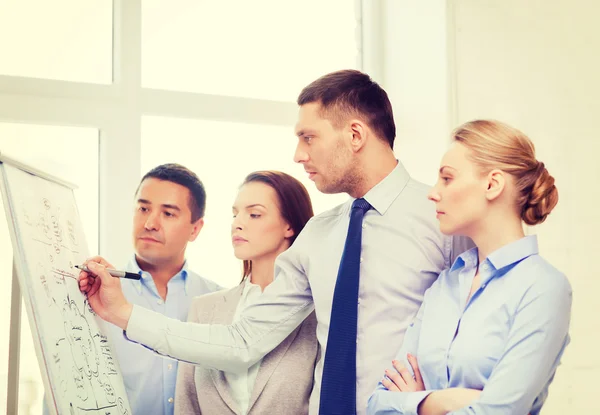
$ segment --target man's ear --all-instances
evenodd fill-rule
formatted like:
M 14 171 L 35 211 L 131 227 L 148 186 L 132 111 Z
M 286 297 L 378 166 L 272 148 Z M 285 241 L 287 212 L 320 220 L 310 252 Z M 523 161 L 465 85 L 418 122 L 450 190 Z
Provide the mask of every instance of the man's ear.
M 357 119 L 350 120 L 349 128 L 351 136 L 351 146 L 353 151 L 358 151 L 365 145 L 367 137 L 367 130 L 366 126 L 362 121 Z
M 496 199 L 501 195 L 505 188 L 506 184 L 506 173 L 498 169 L 494 169 L 487 174 L 486 178 L 486 182 L 487 188 L 485 194 L 488 201 L 491 201 Z
M 188 240 L 190 242 L 194 241 L 197 237 L 201 230 L 204 224 L 203 218 L 199 218 L 193 225 L 192 231 Z

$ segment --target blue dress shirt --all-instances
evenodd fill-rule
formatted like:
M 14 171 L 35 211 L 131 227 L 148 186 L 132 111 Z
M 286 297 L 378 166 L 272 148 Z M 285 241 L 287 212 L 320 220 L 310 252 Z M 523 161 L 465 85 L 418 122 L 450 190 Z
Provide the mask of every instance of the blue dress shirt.
M 441 234 L 435 215 L 435 207 L 427 198 L 429 187 L 411 178 L 399 162 L 395 169 L 363 196 L 374 207 L 365 214 L 363 222 L 358 309 L 357 346 L 357 415 L 365 415 L 368 399 L 381 375 L 401 345 L 404 333 L 418 311 L 425 292 L 443 269 L 451 265 L 453 257 L 463 252 L 470 242 L 462 238 L 452 239 Z M 234 372 L 245 370 L 278 345 L 315 309 L 317 318 L 317 336 L 323 357 L 326 352 L 335 283 L 349 225 L 350 211 L 353 200 L 349 199 L 346 203 L 311 218 L 292 246 L 278 257 L 275 264 L 275 279 L 265 290 L 259 301 L 247 307 L 239 320 L 229 325 L 190 324 L 172 320 L 141 307 L 134 306 L 127 328 L 127 337 L 153 349 L 158 353 L 219 370 Z M 324 359 L 320 359 L 315 368 L 315 382 L 310 402 L 310 414 L 318 414 L 320 391 Z
M 477 247 L 462 254 L 449 270 L 445 270 L 426 293 L 424 301 L 415 320 L 407 331 L 401 348 L 396 358 L 411 370 L 406 354 L 417 356 L 426 391 L 417 392 L 390 392 L 380 383 L 369 400 L 368 413 L 372 415 L 404 414 L 416 415 L 419 403 L 432 391 L 456 387 L 461 387 L 482 390 L 480 397 L 470 405 L 450 414 L 456 415 L 479 414 L 494 415 L 498 414 L 535 415 L 539 414 L 562 354 L 569 341 L 568 332 L 572 299 L 571 287 L 565 276 L 538 255 L 537 236 L 527 236 L 495 251 L 486 258 L 479 268 L 481 285 L 467 301 L 478 263 Z
M 134 415 L 172 415 L 174 411 L 174 403 L 178 361 L 172 359 L 160 357 L 150 350 L 129 341 L 125 338 L 121 329 L 113 325 L 107 325 L 110 329 L 110 340 L 121 370 L 129 402 Z M 128 264 L 126 270 L 130 272 L 141 273 L 142 278 L 138 280 L 121 279 L 123 293 L 129 302 L 154 311 L 168 317 L 183 321 L 187 320 L 189 306 L 193 297 L 213 292 L 222 289 L 217 284 L 187 269 L 187 261 L 182 268 L 168 283 L 166 301 L 161 298 L 150 274 L 141 270 L 134 257 Z

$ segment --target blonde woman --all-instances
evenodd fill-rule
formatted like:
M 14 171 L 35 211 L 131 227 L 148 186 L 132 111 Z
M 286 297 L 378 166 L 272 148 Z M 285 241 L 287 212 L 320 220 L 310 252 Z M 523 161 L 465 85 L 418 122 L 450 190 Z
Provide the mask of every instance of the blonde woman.
M 469 236 L 477 246 L 459 256 L 450 269 L 445 270 L 427 292 L 413 324 L 408 328 L 400 351 L 369 400 L 368 414 L 430 414 L 538 415 L 562 354 L 569 340 L 568 332 L 572 299 L 571 287 L 565 276 L 538 254 L 537 236 L 524 236 L 523 223 L 533 225 L 543 222 L 558 202 L 558 193 L 553 179 L 542 162 L 536 160 L 532 142 L 521 132 L 500 122 L 479 120 L 466 123 L 455 130 L 453 144 L 442 159 L 438 181 L 428 197 L 435 203 L 441 231 L 446 234 Z

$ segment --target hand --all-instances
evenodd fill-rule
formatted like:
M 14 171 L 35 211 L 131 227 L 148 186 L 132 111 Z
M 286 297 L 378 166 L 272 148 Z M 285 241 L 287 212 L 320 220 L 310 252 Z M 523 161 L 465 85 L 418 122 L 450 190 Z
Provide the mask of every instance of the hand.
M 424 383 L 419 369 L 417 360 L 415 356 L 408 354 L 407 357 L 414 373 L 414 378 L 408 369 L 400 362 L 396 360 L 391 361 L 396 370 L 385 370 L 386 377 L 382 380 L 382 384 L 390 391 L 405 392 L 409 392 L 424 391 L 425 389 Z
M 88 273 L 82 270 L 79 275 L 79 287 L 81 292 L 85 294 L 91 294 L 90 291 L 93 285 L 95 279 L 95 275 Z M 104 266 L 105 268 L 114 269 L 112 265 L 101 256 L 94 256 L 85 260 L 82 265 L 87 266 L 91 262 L 95 262 L 100 264 Z
M 86 294 L 89 303 L 92 308 L 101 318 L 114 324 L 123 329 L 126 329 L 133 306 L 128 302 L 123 294 L 119 278 L 112 277 L 106 270 L 107 266 L 111 267 L 110 264 L 100 257 L 95 257 L 88 260 L 84 263 L 91 272 L 81 271 L 79 277 L 79 283 L 80 291 Z

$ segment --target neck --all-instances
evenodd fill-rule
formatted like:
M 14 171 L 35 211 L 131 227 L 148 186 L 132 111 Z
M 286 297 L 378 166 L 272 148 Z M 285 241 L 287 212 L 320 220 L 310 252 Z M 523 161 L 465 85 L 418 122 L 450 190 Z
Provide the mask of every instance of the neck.
M 479 263 L 481 263 L 492 253 L 500 248 L 524 237 L 524 233 L 520 217 L 513 215 L 508 216 L 505 212 L 498 212 L 498 214 L 488 216 L 483 224 L 477 226 L 477 229 L 469 235 L 478 248 L 478 255 Z
M 252 261 L 252 269 L 250 277 L 251 282 L 260 286 L 262 291 L 273 281 L 274 277 L 274 258 L 270 259 L 258 259 Z
M 392 149 L 388 149 L 383 152 L 379 151 L 374 154 L 365 154 L 364 156 L 362 165 L 369 165 L 369 168 L 361 168 L 360 174 L 361 179 L 349 194 L 351 196 L 355 198 L 361 198 L 369 191 L 391 173 L 398 163 Z
M 164 298 L 163 291 L 166 296 L 166 288 L 167 284 L 182 268 L 185 260 L 182 258 L 175 261 L 171 261 L 163 263 L 151 263 L 142 259 L 136 255 L 136 260 L 139 266 L 142 271 L 148 272 L 152 277 L 160 295 Z

